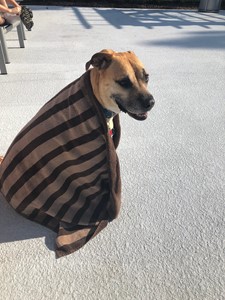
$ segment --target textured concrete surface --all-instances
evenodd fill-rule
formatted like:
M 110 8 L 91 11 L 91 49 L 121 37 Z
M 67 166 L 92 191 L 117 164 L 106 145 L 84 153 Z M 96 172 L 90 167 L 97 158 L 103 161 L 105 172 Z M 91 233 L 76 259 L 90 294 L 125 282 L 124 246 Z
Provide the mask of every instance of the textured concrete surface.
M 0 300 L 88 300 L 118 299 L 167 300 L 225 300 L 225 208 L 224 204 L 225 192 L 225 84 L 225 13 L 215 14 L 204 14 L 192 11 L 76 8 L 48 7 L 34 7 L 35 26 L 32 32 L 27 32 L 26 49 L 18 49 L 15 31 L 7 35 L 11 63 L 8 67 L 9 75 L 0 77 L 0 153 L 4 153 L 19 130 L 45 102 L 67 84 L 83 73 L 85 62 L 96 52 L 104 48 L 112 48 L 116 50 L 134 50 L 143 61 L 150 73 L 150 88 L 156 99 L 156 105 L 145 122 L 138 122 L 122 114 L 122 138 L 118 152 L 121 164 L 123 187 L 123 204 L 119 218 L 113 222 L 98 236 L 79 251 L 67 257 L 57 260 L 52 249 L 54 245 L 54 233 L 19 216 L 1 199 L 0 204 Z

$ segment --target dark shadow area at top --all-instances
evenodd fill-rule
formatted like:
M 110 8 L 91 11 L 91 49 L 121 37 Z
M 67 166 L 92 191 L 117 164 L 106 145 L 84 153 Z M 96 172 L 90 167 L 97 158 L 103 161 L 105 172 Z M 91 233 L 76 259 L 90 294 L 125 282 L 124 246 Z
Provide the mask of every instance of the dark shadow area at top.
M 85 29 L 90 29 L 96 26 L 104 26 L 103 21 L 118 29 L 121 29 L 126 26 L 135 26 L 144 27 L 149 29 L 164 26 L 168 26 L 180 29 L 190 26 L 198 26 L 202 28 L 210 28 L 210 26 L 225 26 L 225 11 L 220 11 L 220 13 L 202 13 L 195 10 L 188 10 L 180 9 L 182 10 L 170 9 L 149 9 L 119 8 L 108 8 L 86 7 L 85 8 L 72 6 L 68 7 L 58 6 L 33 6 L 32 10 L 46 10 L 46 12 L 57 11 L 67 10 L 70 11 L 70 8 L 74 13 L 75 17 Z
M 224 14 L 211 14 L 197 13 L 197 11 L 179 10 L 162 10 L 122 9 L 109 8 L 105 9 L 99 8 L 89 8 L 94 11 L 101 17 L 98 25 L 98 19 L 95 18 L 95 25 L 100 26 L 103 19 L 109 24 L 118 29 L 121 29 L 125 26 L 136 26 L 149 28 L 149 29 L 161 26 L 169 26 L 180 29 L 184 28 L 187 26 L 198 26 L 204 28 L 210 28 L 210 26 L 220 25 L 225 26 L 225 20 L 222 16 Z M 73 7 L 74 12 L 76 16 L 80 22 L 85 28 L 90 29 L 93 27 L 91 23 L 91 16 L 89 21 L 82 13 L 82 8 Z

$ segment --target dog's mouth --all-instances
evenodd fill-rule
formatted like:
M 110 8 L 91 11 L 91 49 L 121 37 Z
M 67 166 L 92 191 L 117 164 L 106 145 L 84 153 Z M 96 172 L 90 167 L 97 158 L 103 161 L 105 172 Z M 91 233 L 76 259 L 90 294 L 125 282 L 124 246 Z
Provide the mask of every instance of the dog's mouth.
M 117 101 L 116 102 L 119 108 L 122 112 L 126 113 L 133 118 L 137 120 L 142 121 L 146 119 L 147 119 L 148 115 L 148 112 L 138 113 L 132 113 L 130 112 L 126 109 Z
M 128 112 L 127 111 L 128 115 L 137 120 L 142 121 L 146 119 L 147 119 L 148 115 L 148 113 L 147 112 L 138 114 L 135 114 Z

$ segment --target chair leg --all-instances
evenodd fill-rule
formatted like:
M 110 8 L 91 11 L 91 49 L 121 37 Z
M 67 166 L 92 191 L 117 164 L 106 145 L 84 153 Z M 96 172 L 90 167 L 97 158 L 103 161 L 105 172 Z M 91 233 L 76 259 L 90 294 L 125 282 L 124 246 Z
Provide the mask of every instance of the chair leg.
M 5 40 L 4 34 L 2 28 L 0 28 L 0 40 L 3 54 L 5 63 L 10 63 L 8 53 L 7 46 Z
M 21 27 L 23 35 L 23 39 L 26 40 L 27 40 L 25 32 L 23 23 L 21 21 Z
M 21 22 L 17 27 L 17 31 L 19 42 L 20 48 L 25 48 L 24 40 L 24 36 Z
M 2 47 L 1 42 L 0 43 L 0 66 L 1 74 L 7 74 L 7 68 L 6 70 L 5 60 Z

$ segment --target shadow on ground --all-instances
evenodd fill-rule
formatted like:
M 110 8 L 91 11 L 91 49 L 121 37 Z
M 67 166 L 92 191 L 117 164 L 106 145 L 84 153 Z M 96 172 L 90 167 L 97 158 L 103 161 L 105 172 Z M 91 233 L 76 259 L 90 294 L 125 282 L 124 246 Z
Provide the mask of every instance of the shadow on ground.
M 40 225 L 30 221 L 17 214 L 6 201 L 0 193 L 0 226 L 1 230 L 0 239 L 0 244 L 5 243 L 18 241 L 37 238 L 41 237 L 45 237 L 45 243 L 49 250 L 54 250 L 54 238 L 56 234 L 50 230 Z
M 149 47 L 156 46 L 165 46 L 175 48 L 183 48 L 204 49 L 213 50 L 224 49 L 225 45 L 225 31 L 198 31 L 200 32 L 196 32 L 182 33 L 182 35 L 176 38 L 167 40 L 167 39 L 157 41 L 153 41 L 149 40 L 141 42 L 142 45 L 149 46 Z

